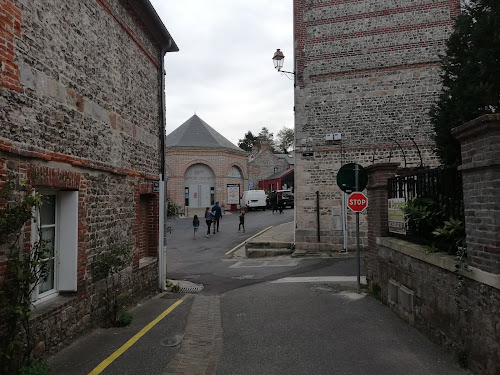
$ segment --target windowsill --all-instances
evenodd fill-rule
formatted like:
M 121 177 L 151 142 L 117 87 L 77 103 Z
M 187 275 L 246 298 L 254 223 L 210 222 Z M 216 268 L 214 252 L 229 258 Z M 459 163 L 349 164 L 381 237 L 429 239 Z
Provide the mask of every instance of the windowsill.
M 65 295 L 58 295 L 52 298 L 38 302 L 39 303 L 35 302 L 33 309 L 32 308 L 30 319 L 35 319 L 41 317 L 47 317 L 55 313 L 65 306 L 69 304 L 76 299 L 76 293 L 69 293 Z
M 456 271 L 455 262 L 455 256 L 439 252 L 426 254 L 425 251 L 424 246 L 411 243 L 402 239 L 391 237 L 377 237 L 377 244 L 407 255 L 414 258 L 452 272 Z M 500 275 L 493 274 L 486 272 L 474 267 L 468 266 L 469 272 L 460 272 L 461 275 L 468 278 L 500 290 Z
M 157 257 L 145 257 L 140 259 L 139 260 L 139 269 L 143 268 L 156 262 L 157 261 Z

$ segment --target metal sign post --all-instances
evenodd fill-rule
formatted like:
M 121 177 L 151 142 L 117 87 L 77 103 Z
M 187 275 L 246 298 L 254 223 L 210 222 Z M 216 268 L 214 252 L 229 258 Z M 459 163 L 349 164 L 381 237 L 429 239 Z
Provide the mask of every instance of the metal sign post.
M 360 286 L 360 251 L 359 224 L 359 212 L 356 212 L 356 237 L 357 259 L 357 290 L 359 294 L 361 289 Z M 354 169 L 355 173 L 355 192 L 360 191 L 358 190 L 359 184 L 359 166 L 360 165 L 356 164 Z

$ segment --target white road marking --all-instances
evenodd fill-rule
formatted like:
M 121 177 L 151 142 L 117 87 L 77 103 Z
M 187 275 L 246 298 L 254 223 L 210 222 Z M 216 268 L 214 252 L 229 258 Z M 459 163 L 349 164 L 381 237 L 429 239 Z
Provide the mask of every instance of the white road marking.
M 332 283 L 353 282 L 357 282 L 357 276 L 314 276 L 310 277 L 288 277 L 276 280 L 270 283 L 309 283 L 313 282 L 318 283 Z M 366 284 L 366 276 L 361 276 L 359 281 L 363 284 Z
M 235 268 L 258 267 L 289 267 L 298 265 L 299 261 L 297 260 L 280 260 L 258 261 L 252 261 L 246 260 L 244 261 L 240 261 L 230 266 L 229 268 Z

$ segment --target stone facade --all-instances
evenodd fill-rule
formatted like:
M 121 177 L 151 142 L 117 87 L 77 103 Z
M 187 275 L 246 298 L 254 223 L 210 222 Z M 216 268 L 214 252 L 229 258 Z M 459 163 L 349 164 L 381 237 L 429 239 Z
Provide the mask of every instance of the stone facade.
M 219 200 L 222 210 L 230 210 L 232 205 L 228 203 L 228 185 L 239 185 L 239 197 L 248 185 L 247 157 L 243 151 L 240 153 L 226 149 L 212 149 L 184 148 L 182 149 L 167 149 L 166 154 L 167 176 L 167 198 L 171 199 L 176 204 L 184 208 L 186 215 L 199 214 L 204 212 L 204 207 L 195 205 L 191 202 L 191 210 L 185 203 L 186 171 L 193 166 L 200 165 L 208 168 L 213 172 L 214 178 L 214 194 L 211 200 L 210 205 Z M 240 173 L 241 177 L 231 177 L 231 169 L 236 168 Z
M 435 2 L 430 0 L 381 2 L 372 0 L 344 1 L 294 0 L 295 73 L 295 130 L 296 138 L 295 161 L 297 213 L 296 248 L 313 251 L 340 249 L 342 240 L 335 228 L 335 213 L 339 211 L 341 203 L 341 192 L 336 183 L 336 173 L 343 164 L 354 162 L 366 166 L 376 161 L 396 161 L 407 167 L 438 165 L 432 150 L 432 130 L 427 112 L 440 91 L 439 54 L 444 52 L 444 44 L 452 29 L 454 16 L 459 13 L 459 0 Z M 362 248 L 367 246 L 366 215 L 361 215 Z M 341 133 L 341 140 L 325 140 L 325 134 Z M 316 195 L 319 192 L 320 223 L 316 222 Z M 319 244 L 316 235 L 318 224 L 321 229 Z M 354 218 L 349 213 L 348 219 L 351 224 Z M 355 230 L 350 223 L 350 232 Z
M 287 159 L 278 157 L 265 143 L 259 150 L 252 152 L 248 158 L 248 163 L 249 183 L 252 183 L 253 189 L 263 189 L 262 185 L 262 181 L 279 172 L 287 170 L 290 168 L 290 164 Z M 248 190 L 248 184 L 245 189 Z
M 92 278 L 91 268 L 94 258 L 112 246 L 129 245 L 133 248 L 133 262 L 122 277 L 121 290 L 127 294 L 131 303 L 156 292 L 158 283 L 158 193 L 153 193 L 152 182 L 159 180 L 163 101 L 159 93 L 163 76 L 162 65 L 163 53 L 178 49 L 171 39 L 162 39 L 169 32 L 151 16 L 149 4 L 140 0 L 38 1 L 24 0 L 7 0 L 0 3 L 0 14 L 7 22 L 0 26 L 1 65 L 0 96 L 0 180 L 5 181 L 8 175 L 25 180 L 39 191 L 56 194 L 76 191 L 77 226 L 71 236 L 75 238 L 75 269 L 65 270 L 76 279 L 75 287 L 62 287 L 50 298 L 37 302 L 33 317 L 39 339 L 49 353 L 70 342 L 102 320 L 103 298 L 102 286 Z M 31 225 L 27 222 L 25 240 L 29 242 Z M 5 263 L 0 263 L 0 275 L 4 271 Z M 0 262 L 5 255 L 0 253 Z

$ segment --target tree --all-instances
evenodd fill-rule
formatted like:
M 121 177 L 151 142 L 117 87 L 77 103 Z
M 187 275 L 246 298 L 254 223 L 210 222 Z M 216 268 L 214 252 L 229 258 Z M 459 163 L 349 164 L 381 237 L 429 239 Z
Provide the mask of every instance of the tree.
M 499 111 L 500 107 L 500 0 L 471 0 L 463 3 L 462 11 L 455 21 L 454 31 L 446 43 L 446 54 L 441 57 L 442 69 L 442 90 L 437 102 L 431 109 L 430 114 L 435 133 L 436 151 L 442 163 L 448 165 L 456 165 L 460 163 L 460 147 L 458 142 L 451 134 L 451 129 L 484 114 L 491 114 Z
M 258 137 L 256 137 L 250 132 L 252 131 L 249 131 L 245 134 L 244 138 L 239 140 L 238 143 L 238 147 L 246 151 L 251 151 L 254 146 L 260 147 L 260 143 Z
M 276 152 L 274 138 L 274 134 L 270 132 L 267 128 L 268 127 L 262 127 L 262 129 L 259 133 L 257 137 L 260 145 L 266 145 L 274 152 Z
M 291 128 L 284 127 L 278 132 L 277 137 L 277 147 L 280 152 L 284 153 L 288 153 L 289 151 L 294 149 L 294 130 Z

